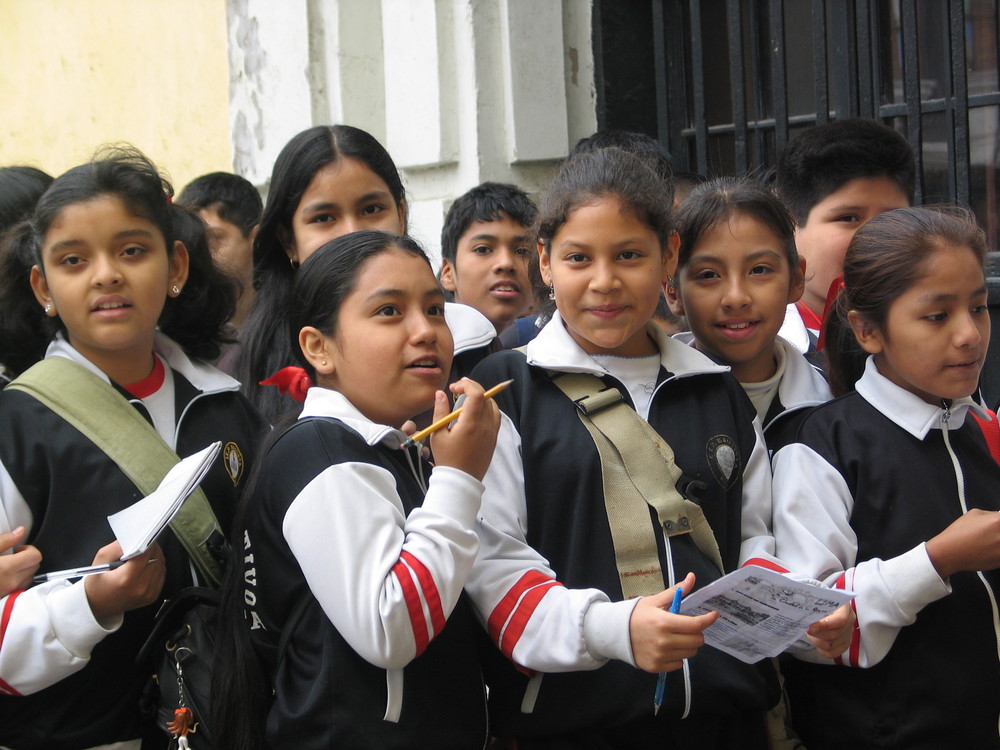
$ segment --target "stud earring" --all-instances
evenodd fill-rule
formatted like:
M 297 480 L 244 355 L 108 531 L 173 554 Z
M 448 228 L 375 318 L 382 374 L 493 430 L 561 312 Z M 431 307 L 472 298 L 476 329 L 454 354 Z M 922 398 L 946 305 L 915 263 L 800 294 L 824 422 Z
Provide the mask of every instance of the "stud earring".
M 291 267 L 293 271 L 298 269 L 300 265 L 300 263 L 296 260 L 295 259 L 290 257 L 289 260 Z
M 170 291 L 172 292 L 175 297 L 179 294 L 181 293 L 181 288 L 175 284 L 171 287 L 170 286 Z
M 47 302 L 44 308 L 44 311 L 46 315 L 50 315 L 52 311 L 52 304 Z
M 320 365 L 325 367 L 327 365 L 327 361 L 326 360 L 322 360 Z

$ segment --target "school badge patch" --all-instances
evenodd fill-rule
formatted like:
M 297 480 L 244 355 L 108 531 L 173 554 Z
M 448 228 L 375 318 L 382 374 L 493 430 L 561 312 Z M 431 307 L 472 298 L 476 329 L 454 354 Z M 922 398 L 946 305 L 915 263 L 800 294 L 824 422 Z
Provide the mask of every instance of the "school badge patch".
M 733 439 L 727 435 L 717 435 L 709 439 L 706 448 L 706 455 L 708 463 L 719 484 L 726 489 L 732 487 L 741 472 L 741 464 L 738 449 Z
M 234 486 L 238 485 L 244 469 L 245 463 L 244 458 L 237 444 L 233 442 L 228 442 L 225 446 L 223 452 L 223 462 L 226 470 L 233 482 Z

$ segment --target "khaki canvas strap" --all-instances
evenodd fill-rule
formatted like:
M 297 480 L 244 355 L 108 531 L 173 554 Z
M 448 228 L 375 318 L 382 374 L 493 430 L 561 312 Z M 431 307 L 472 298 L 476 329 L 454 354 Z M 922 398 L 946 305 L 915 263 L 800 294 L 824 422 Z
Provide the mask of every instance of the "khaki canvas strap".
M 144 495 L 152 493 L 166 474 L 180 459 L 136 409 L 108 383 L 84 367 L 66 358 L 57 356 L 39 361 L 6 387 L 24 391 L 54 411 L 83 434 L 114 461 Z M 214 586 L 218 586 L 221 576 L 221 566 L 209 550 L 209 540 L 223 534 L 203 491 L 197 487 L 170 524 L 172 529 L 203 576 Z
M 601 460 L 605 500 L 623 592 L 626 598 L 648 595 L 663 590 L 664 582 L 657 550 L 654 527 L 649 522 L 648 506 L 654 507 L 662 531 L 669 537 L 690 532 L 698 548 L 724 573 L 718 543 L 700 506 L 682 496 L 676 486 L 683 473 L 676 465 L 672 449 L 654 429 L 627 404 L 618 389 L 607 388 L 597 376 L 581 373 L 561 373 L 552 380 L 577 406 L 579 418 L 595 441 Z

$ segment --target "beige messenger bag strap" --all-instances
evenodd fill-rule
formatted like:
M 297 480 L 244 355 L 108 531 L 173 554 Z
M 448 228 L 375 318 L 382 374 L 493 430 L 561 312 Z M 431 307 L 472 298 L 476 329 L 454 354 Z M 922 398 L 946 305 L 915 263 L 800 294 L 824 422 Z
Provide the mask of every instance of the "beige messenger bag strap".
M 608 387 L 596 376 L 583 373 L 559 373 L 552 381 L 576 404 L 579 417 L 596 444 L 601 460 L 604 495 L 624 598 L 654 594 L 664 588 L 664 582 L 656 545 L 655 529 L 649 522 L 648 505 L 655 509 L 661 529 L 669 537 L 689 532 L 700 550 L 724 573 L 718 544 L 700 506 L 682 496 L 676 486 L 682 474 L 675 461 L 672 449 L 652 427 L 629 406 L 616 388 Z
M 129 402 L 108 383 L 84 367 L 64 357 L 54 356 L 38 362 L 9 384 L 6 388 L 24 391 L 54 411 L 89 439 L 111 459 L 145 496 L 152 493 L 166 474 L 180 459 L 155 430 Z M 211 546 L 224 537 L 207 498 L 201 488 L 196 488 L 169 525 L 201 573 L 212 586 L 218 586 L 223 570 L 210 550 Z

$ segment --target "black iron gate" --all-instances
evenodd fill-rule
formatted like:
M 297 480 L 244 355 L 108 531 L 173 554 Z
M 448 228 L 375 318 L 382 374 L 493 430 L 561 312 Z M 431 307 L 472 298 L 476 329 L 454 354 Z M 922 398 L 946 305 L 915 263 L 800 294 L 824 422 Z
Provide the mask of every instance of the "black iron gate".
M 599 127 L 637 130 L 658 138 L 671 152 L 677 169 L 708 175 L 764 173 L 796 129 L 847 117 L 868 117 L 896 127 L 913 144 L 917 160 L 916 204 L 955 202 L 972 207 L 986 231 L 990 248 L 997 249 L 1000 226 L 1000 12 L 996 0 L 594 0 L 593 13 Z M 1000 395 L 1000 264 L 994 260 L 990 275 L 994 338 L 985 386 L 992 404 Z

